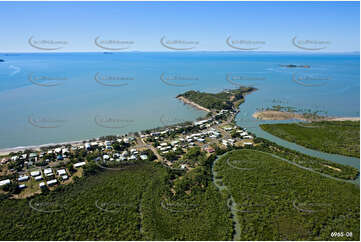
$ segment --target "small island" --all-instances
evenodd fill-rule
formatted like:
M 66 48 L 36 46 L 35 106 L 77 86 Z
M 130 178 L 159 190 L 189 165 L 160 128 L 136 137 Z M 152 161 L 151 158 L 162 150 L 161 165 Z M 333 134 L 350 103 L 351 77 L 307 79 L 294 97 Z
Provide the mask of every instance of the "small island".
M 310 65 L 297 65 L 293 64 L 283 65 L 282 64 L 279 66 L 289 68 L 310 68 Z

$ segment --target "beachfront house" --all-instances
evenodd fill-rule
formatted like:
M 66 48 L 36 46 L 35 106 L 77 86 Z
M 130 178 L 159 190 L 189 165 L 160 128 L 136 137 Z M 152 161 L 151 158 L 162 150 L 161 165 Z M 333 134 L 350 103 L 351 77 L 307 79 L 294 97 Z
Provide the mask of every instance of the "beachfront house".
M 62 149 L 63 148 L 55 148 L 54 152 L 55 150 L 55 153 L 61 153 Z

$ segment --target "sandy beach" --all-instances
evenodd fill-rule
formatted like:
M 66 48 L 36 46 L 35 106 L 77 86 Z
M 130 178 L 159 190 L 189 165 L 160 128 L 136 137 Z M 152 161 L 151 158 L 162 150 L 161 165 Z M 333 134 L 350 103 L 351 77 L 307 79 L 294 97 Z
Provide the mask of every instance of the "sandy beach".
M 73 141 L 57 143 L 44 144 L 40 145 L 28 146 L 24 146 L 9 148 L 0 149 L 0 156 L 4 156 L 9 154 L 10 153 L 14 152 L 15 153 L 21 151 L 30 150 L 37 151 L 41 151 L 42 146 L 43 147 L 46 147 L 60 145 L 69 145 L 67 144 L 74 145 L 82 145 L 85 140 L 83 141 Z
M 197 104 L 182 96 L 179 96 L 176 98 L 182 101 L 186 104 L 188 104 L 200 110 L 207 111 L 205 112 L 210 112 L 212 111 L 208 109 Z
M 308 117 L 302 114 L 281 111 L 265 110 L 267 111 L 255 112 L 252 116 L 255 118 L 261 120 L 290 120 L 294 119 L 302 121 L 311 121 L 315 122 L 320 121 L 360 121 L 360 117 L 320 117 L 314 118 Z

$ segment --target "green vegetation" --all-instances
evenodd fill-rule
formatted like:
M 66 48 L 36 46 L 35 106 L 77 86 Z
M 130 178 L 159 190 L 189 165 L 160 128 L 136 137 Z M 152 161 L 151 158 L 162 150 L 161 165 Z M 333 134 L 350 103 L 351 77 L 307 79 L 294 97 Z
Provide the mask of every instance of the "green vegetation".
M 92 163 L 84 167 L 84 177 L 76 180 L 74 184 L 64 186 L 60 185 L 53 191 L 46 191 L 42 194 L 23 200 L 7 199 L 6 195 L 0 196 L 0 240 L 148 240 L 152 238 L 167 240 L 175 239 L 196 240 L 227 240 L 231 238 L 232 228 L 228 209 L 225 202 L 213 186 L 205 177 L 211 177 L 203 172 L 206 168 L 191 173 L 194 180 L 186 178 L 185 181 L 192 185 L 192 192 L 188 198 L 184 196 L 171 197 L 170 189 L 170 179 L 176 178 L 179 174 L 174 174 L 162 166 L 147 161 L 139 162 L 120 171 L 108 170 L 102 170 Z M 191 201 L 197 206 L 191 212 L 185 211 L 185 213 L 168 211 L 162 207 L 161 203 L 165 197 L 177 199 L 178 205 L 182 207 L 183 203 Z M 188 195 L 181 188 L 190 186 L 179 186 L 178 193 Z
M 222 178 L 227 190 L 233 197 L 235 201 L 241 230 L 241 240 L 360 240 L 360 219 L 360 194 L 358 185 L 336 181 L 302 169 L 264 153 L 257 151 L 244 149 L 230 152 L 225 155 L 216 162 L 215 169 Z M 352 232 L 352 237 L 331 237 L 331 233 L 337 231 Z
M 145 192 L 142 206 L 142 210 L 144 214 L 144 225 L 145 237 L 149 240 L 232 240 L 232 222 L 230 218 L 230 212 L 226 203 L 226 197 L 219 193 L 211 180 L 211 164 L 216 156 L 212 156 L 207 159 L 201 160 L 201 165 L 184 175 L 182 171 L 171 170 L 167 176 L 153 181 L 149 189 Z
M 284 147 L 265 139 L 257 137 L 254 141 L 257 145 L 250 148 L 270 153 L 278 156 L 295 163 L 306 168 L 310 168 L 315 171 L 329 175 L 338 178 L 348 180 L 355 180 L 359 174 L 359 170 L 353 167 L 336 163 L 326 160 L 304 154 Z
M 207 108 L 211 110 L 233 109 L 235 103 L 243 102 L 244 98 L 244 94 L 256 90 L 256 88 L 250 87 L 240 87 L 239 89 L 229 90 L 214 94 L 212 93 L 208 93 L 191 90 L 177 96 L 178 97 L 182 96 L 193 102 L 198 104 L 203 107 Z
M 282 124 L 267 124 L 259 125 L 262 129 L 274 135 L 291 142 L 313 149 L 319 150 L 328 153 L 340 154 L 347 156 L 360 157 L 360 121 L 325 121 L 323 122 L 302 123 Z

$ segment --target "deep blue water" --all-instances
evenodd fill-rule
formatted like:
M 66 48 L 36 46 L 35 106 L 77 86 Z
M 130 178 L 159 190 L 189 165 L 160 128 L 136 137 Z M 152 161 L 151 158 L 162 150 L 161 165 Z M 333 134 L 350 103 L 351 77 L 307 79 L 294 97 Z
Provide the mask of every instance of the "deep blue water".
M 207 52 L 159 53 L 130 52 L 109 54 L 99 53 L 49 53 L 27 54 L 0 54 L 0 59 L 5 59 L 0 64 L 0 148 L 43 144 L 78 140 L 112 134 L 121 134 L 161 126 L 183 120 L 193 120 L 205 113 L 182 104 L 175 97 L 180 93 L 192 89 L 210 92 L 216 92 L 241 85 L 258 87 L 258 91 L 247 96 L 245 103 L 241 105 L 241 111 L 248 115 L 260 108 L 279 104 L 326 113 L 333 116 L 359 116 L 360 104 L 360 54 L 312 54 L 227 52 L 211 53 Z M 310 65 L 310 68 L 284 68 L 282 64 Z

